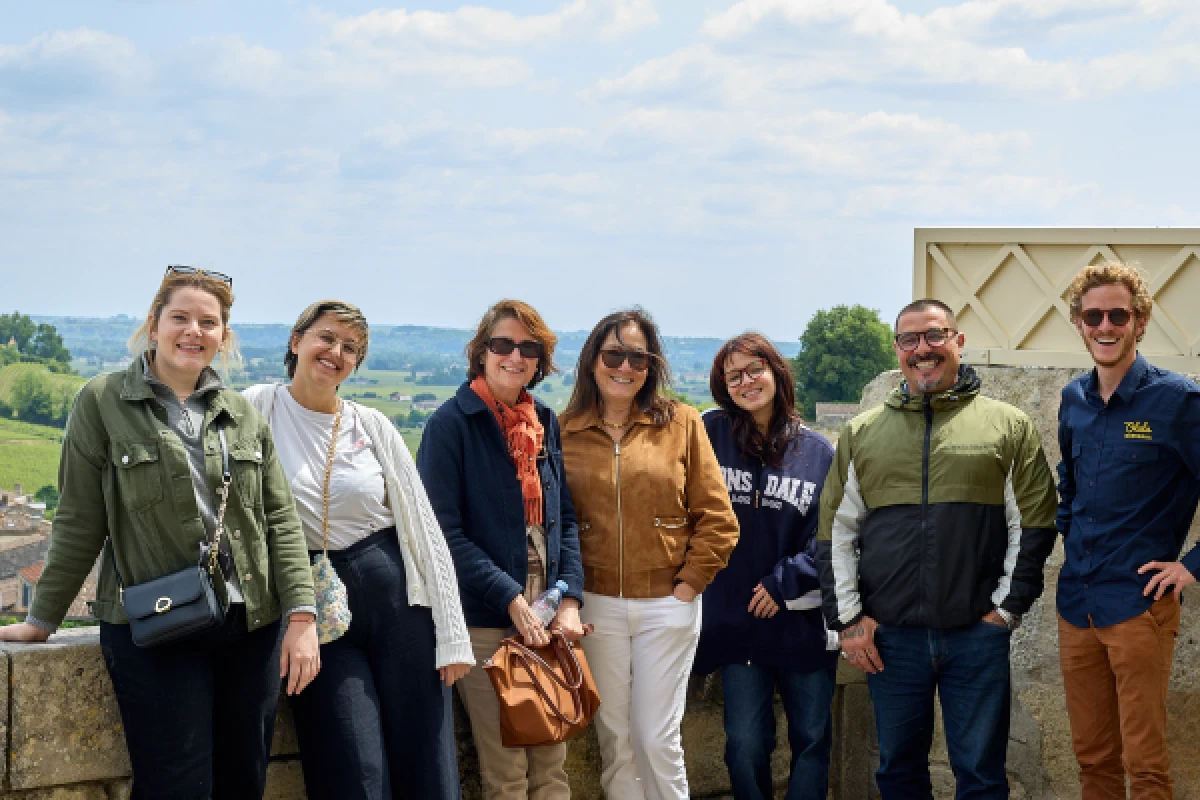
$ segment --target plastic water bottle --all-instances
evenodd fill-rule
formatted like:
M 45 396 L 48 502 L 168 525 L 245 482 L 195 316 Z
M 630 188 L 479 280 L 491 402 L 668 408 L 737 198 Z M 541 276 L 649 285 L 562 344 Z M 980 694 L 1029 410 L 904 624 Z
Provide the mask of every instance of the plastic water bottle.
M 568 587 L 564 581 L 559 580 L 554 585 L 543 592 L 534 602 L 531 607 L 535 615 L 542 621 L 543 625 L 548 626 L 554 618 L 561 603 L 564 593 Z

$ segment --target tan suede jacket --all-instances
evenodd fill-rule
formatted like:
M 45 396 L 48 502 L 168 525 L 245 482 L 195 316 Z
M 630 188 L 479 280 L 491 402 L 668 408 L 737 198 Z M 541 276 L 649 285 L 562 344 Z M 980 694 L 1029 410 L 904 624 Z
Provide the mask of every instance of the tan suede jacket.
M 671 595 L 676 582 L 684 582 L 700 593 L 726 564 L 740 532 L 719 465 L 698 412 L 690 406 L 678 404 L 673 421 L 662 427 L 654 426 L 647 414 L 638 414 L 618 445 L 606 432 L 595 412 L 566 421 L 563 426 L 563 453 L 567 481 L 578 521 L 586 591 L 617 597 L 650 598 Z

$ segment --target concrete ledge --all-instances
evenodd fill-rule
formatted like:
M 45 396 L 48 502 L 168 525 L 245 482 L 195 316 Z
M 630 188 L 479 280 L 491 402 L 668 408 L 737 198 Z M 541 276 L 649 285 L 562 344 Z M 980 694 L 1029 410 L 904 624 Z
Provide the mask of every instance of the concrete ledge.
M 97 628 L 65 630 L 43 645 L 0 644 L 0 673 L 8 690 L 0 695 L 0 728 L 5 749 L 0 800 L 122 800 L 128 797 L 130 768 L 119 711 L 100 651 Z M 692 680 L 682 731 L 693 798 L 726 798 L 731 791 L 725 766 L 720 677 Z M 841 686 L 835 699 L 835 752 L 847 755 L 832 773 L 833 797 L 858 798 L 870 780 L 870 761 L 861 761 L 862 742 L 870 742 L 873 731 L 861 676 L 851 669 L 839 674 L 839 683 L 850 681 L 847 695 Z M 290 708 L 285 696 L 279 704 L 266 797 L 272 800 L 296 800 L 304 797 L 303 780 Z M 601 800 L 599 751 L 593 728 L 570 743 L 566 768 L 576 800 Z M 455 706 L 459 766 L 465 800 L 481 797 L 476 757 L 465 715 L 456 697 Z M 772 764 L 777 788 L 785 788 L 790 760 L 784 716 L 777 707 L 777 745 Z

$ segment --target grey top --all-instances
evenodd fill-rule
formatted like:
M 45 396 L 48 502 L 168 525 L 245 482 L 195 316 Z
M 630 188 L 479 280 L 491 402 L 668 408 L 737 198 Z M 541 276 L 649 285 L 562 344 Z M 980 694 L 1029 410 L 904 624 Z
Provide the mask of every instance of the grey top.
M 169 427 L 178 435 L 187 453 L 197 506 L 209 541 L 213 538 L 216 528 L 219 502 L 214 487 L 209 485 L 206 471 L 202 432 L 208 393 L 224 388 L 221 378 L 211 367 L 206 367 L 201 374 L 194 391 L 186 400 L 181 402 L 174 391 L 157 378 L 150 367 L 148 358 L 143 355 L 143 373 L 145 379 L 165 408 Z M 227 536 L 221 538 L 219 558 L 231 603 L 242 603 L 244 600 Z

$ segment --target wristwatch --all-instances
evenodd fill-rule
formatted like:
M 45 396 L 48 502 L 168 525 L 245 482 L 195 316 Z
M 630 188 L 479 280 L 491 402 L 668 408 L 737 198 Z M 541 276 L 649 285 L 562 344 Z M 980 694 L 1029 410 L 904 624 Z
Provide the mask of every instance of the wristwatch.
M 994 610 L 1002 617 L 1010 630 L 1016 630 L 1019 626 L 1022 619 L 1022 615 L 1008 611 L 997 606 Z

